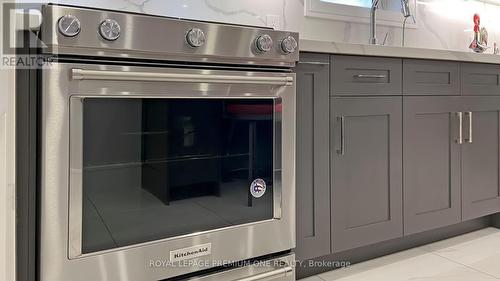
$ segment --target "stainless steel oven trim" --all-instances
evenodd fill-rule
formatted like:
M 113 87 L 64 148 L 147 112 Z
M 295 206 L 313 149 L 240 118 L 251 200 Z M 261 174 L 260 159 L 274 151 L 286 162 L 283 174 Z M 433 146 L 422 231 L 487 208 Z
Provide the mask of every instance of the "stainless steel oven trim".
M 83 178 L 83 151 L 82 147 L 83 129 L 83 107 L 80 99 L 70 98 L 70 124 L 69 128 L 70 132 L 69 139 L 70 150 L 69 155 L 70 166 L 69 181 L 69 207 L 68 214 L 69 218 L 68 223 L 68 253 L 70 258 L 80 256 L 82 252 L 82 239 L 83 235 L 82 230 L 83 204 L 83 190 L 82 186 Z
M 283 137 L 282 134 L 282 112 L 277 108 L 282 107 L 282 98 L 275 98 L 274 101 L 274 108 L 273 112 L 274 124 L 273 122 L 274 130 L 274 135 L 273 137 L 275 146 L 273 150 L 274 151 L 273 160 L 274 158 L 273 169 L 273 181 L 274 185 L 273 189 L 274 193 L 274 200 L 273 204 L 274 208 L 274 219 L 282 219 L 282 210 L 281 206 L 283 205 L 282 198 L 283 200 L 282 191 L 282 172 L 281 141 Z M 279 205 L 279 208 L 275 207 Z
M 173 95 L 166 94 L 162 96 L 124 95 L 73 95 L 69 96 L 70 102 L 69 116 L 70 120 L 70 148 L 69 157 L 70 161 L 69 188 L 68 255 L 70 259 L 80 258 L 133 248 L 165 242 L 183 238 L 241 227 L 249 226 L 255 224 L 268 223 L 275 219 L 281 219 L 282 213 L 281 160 L 281 154 L 278 154 L 281 149 L 281 114 L 275 109 L 273 114 L 275 118 L 280 118 L 273 123 L 274 129 L 273 184 L 273 219 L 265 220 L 204 231 L 157 240 L 139 243 L 127 246 L 89 253 L 82 253 L 83 224 L 82 220 L 83 184 L 83 108 L 83 101 L 87 98 L 161 98 L 163 99 L 186 98 Z M 200 96 L 190 98 L 203 99 L 256 99 L 255 97 L 238 97 L 216 96 L 205 97 Z M 274 96 L 261 96 L 256 98 L 259 99 L 273 99 L 274 107 L 281 102 L 281 98 Z
M 41 172 L 40 253 L 40 281 L 133 280 L 159 280 L 210 268 L 202 264 L 189 267 L 170 267 L 150 268 L 146 264 L 150 260 L 168 259 L 168 252 L 177 249 L 212 242 L 212 254 L 205 258 L 211 260 L 243 260 L 291 249 L 295 246 L 295 84 L 288 86 L 253 84 L 226 84 L 159 82 L 140 82 L 88 80 L 71 80 L 71 72 L 72 68 L 112 71 L 145 71 L 224 75 L 269 76 L 290 76 L 296 79 L 293 73 L 282 73 L 187 69 L 85 64 L 54 63 L 51 67 L 42 70 L 42 87 L 40 149 Z M 280 98 L 283 104 L 282 119 L 282 147 L 281 151 L 282 179 L 282 212 L 281 218 L 217 231 L 155 243 L 73 259 L 68 258 L 69 232 L 69 199 L 70 171 L 75 177 L 80 169 L 70 170 L 70 135 L 79 132 L 70 132 L 70 96 L 109 96 L 126 97 L 135 96 L 159 98 L 165 94 L 165 85 L 169 88 L 172 94 L 187 99 L 195 93 L 201 97 L 238 98 L 248 97 L 259 98 L 273 97 Z

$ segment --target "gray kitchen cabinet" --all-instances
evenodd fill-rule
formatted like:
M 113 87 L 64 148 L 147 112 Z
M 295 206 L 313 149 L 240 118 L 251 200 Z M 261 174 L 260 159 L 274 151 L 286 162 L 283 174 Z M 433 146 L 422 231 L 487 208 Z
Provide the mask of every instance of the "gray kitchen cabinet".
M 401 95 L 402 89 L 402 59 L 393 58 L 335 55 L 331 57 L 332 75 L 331 92 L 333 96 L 374 96 Z
M 402 97 L 359 97 L 357 98 L 331 98 L 330 105 L 331 112 L 330 117 L 330 138 L 332 205 L 332 244 L 333 252 L 338 252 L 363 246 L 403 236 L 402 203 Z
M 457 142 L 459 135 L 459 112 L 461 112 L 461 97 L 404 97 L 403 108 L 404 115 L 403 129 L 404 201 L 404 233 L 408 235 L 461 222 L 460 175 L 460 146 Z
M 500 97 L 488 97 L 462 97 L 464 116 L 464 135 L 465 143 L 461 146 L 462 158 L 462 214 L 463 220 L 467 220 L 495 213 L 500 212 L 500 150 Z
M 491 95 L 500 95 L 500 66 L 495 65 L 406 59 L 390 59 L 370 57 L 303 53 L 297 68 L 297 253 L 299 261 L 338 253 L 392 239 L 432 230 L 500 212 L 500 98 Z
M 296 177 L 297 207 L 297 247 L 295 251 L 298 259 L 302 260 L 330 254 L 330 196 L 329 173 L 329 157 L 328 153 L 329 143 L 329 55 L 302 53 L 300 62 L 297 68 L 297 145 Z
M 403 95 L 460 95 L 460 63 L 456 62 L 449 62 L 425 60 L 405 59 L 403 62 Z

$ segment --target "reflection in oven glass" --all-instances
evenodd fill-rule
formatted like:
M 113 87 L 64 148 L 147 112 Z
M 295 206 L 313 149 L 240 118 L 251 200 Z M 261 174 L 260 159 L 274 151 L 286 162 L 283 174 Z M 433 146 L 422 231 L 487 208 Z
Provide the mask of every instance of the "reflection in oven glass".
M 280 109 L 273 99 L 188 99 L 134 99 L 88 98 L 84 100 L 83 143 L 83 253 L 87 253 L 241 224 L 273 219 L 273 173 L 275 112 Z M 256 179 L 262 179 L 266 186 L 264 195 L 255 198 L 250 191 L 250 185 Z M 257 192 L 263 192 L 259 184 Z

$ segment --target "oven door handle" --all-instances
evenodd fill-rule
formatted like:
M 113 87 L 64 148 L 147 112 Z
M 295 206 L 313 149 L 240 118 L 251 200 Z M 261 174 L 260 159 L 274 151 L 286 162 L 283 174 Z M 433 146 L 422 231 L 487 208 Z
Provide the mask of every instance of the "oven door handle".
M 167 82 L 190 83 L 207 83 L 230 84 L 258 84 L 265 85 L 288 86 L 293 85 L 294 78 L 291 76 L 279 76 L 275 77 L 259 76 L 227 75 L 201 74 L 173 73 L 136 72 L 130 71 L 89 70 L 75 68 L 71 70 L 72 80 L 99 80 L 122 81 L 153 82 Z
M 293 267 L 291 266 L 287 266 L 285 267 L 279 268 L 274 270 L 262 273 L 247 277 L 241 278 L 234 280 L 235 281 L 251 281 L 268 280 L 271 278 L 275 278 L 279 276 L 285 277 L 289 275 L 289 274 L 293 272 Z

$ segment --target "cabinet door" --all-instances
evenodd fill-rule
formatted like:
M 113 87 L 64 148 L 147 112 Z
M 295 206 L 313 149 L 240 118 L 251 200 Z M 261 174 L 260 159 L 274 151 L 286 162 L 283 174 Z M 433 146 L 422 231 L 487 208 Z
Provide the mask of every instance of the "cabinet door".
M 462 148 L 462 212 L 463 220 L 467 220 L 495 213 L 500 212 L 500 182 L 499 184 L 500 170 L 499 164 L 500 158 L 500 151 L 499 153 L 500 139 L 499 133 L 500 125 L 500 97 L 462 97 L 465 114 L 464 117 L 464 128 L 465 142 Z
M 301 61 L 297 68 L 297 157 L 297 178 L 297 242 L 296 255 L 299 260 L 303 260 L 330 254 L 330 210 L 329 159 L 328 153 L 329 145 L 329 55 L 301 54 Z
M 332 98 L 330 104 L 332 113 L 330 117 L 331 139 L 330 153 L 331 157 L 332 207 L 332 244 L 334 253 L 399 237 L 403 235 L 402 218 L 402 97 L 367 97 L 365 98 Z
M 460 207 L 460 145 L 456 142 L 459 135 L 459 113 L 461 110 L 460 97 L 405 97 L 403 103 L 404 121 L 403 125 L 404 169 L 404 213 L 405 235 L 416 233 L 460 222 L 461 218 Z

